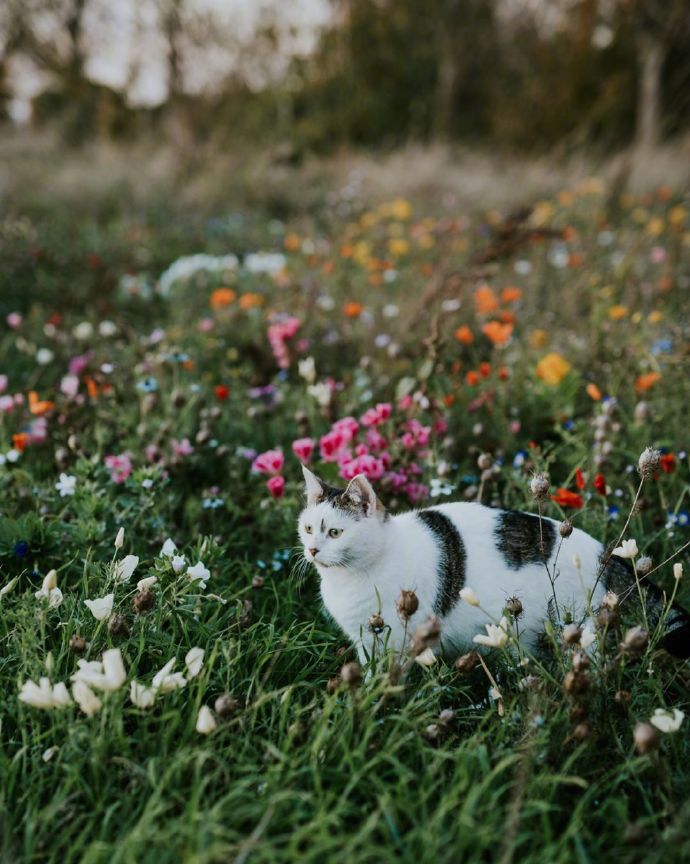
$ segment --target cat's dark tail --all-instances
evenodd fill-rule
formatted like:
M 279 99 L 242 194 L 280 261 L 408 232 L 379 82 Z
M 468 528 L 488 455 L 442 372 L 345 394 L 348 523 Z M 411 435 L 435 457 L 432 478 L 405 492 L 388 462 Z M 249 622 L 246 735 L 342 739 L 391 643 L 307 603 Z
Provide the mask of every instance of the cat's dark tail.
M 681 659 L 690 659 L 690 616 L 674 603 L 665 620 L 661 644 L 672 656 Z M 635 586 L 635 575 L 633 567 L 627 559 L 623 559 L 613 555 L 609 560 L 604 571 L 604 583 L 607 589 L 621 596 L 628 593 L 629 589 Z M 655 628 L 662 614 L 664 606 L 664 596 L 662 591 L 649 580 L 644 580 L 646 614 L 650 628 Z M 633 594 L 637 599 L 637 590 Z

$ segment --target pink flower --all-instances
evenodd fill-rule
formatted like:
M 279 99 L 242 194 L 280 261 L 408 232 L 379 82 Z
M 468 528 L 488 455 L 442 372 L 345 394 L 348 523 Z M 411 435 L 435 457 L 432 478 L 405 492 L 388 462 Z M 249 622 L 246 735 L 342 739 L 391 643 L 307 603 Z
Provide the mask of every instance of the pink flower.
M 79 378 L 75 375 L 66 375 L 61 379 L 60 388 L 63 394 L 70 398 L 74 398 L 77 394 L 79 387 Z
M 382 461 L 368 454 L 362 455 L 346 463 L 342 464 L 339 472 L 341 479 L 350 480 L 359 474 L 363 474 L 370 480 L 379 480 L 383 475 L 385 470 Z
M 284 462 L 284 457 L 282 451 L 276 449 L 266 451 L 258 455 L 253 461 L 252 466 L 252 470 L 259 473 L 268 474 L 278 474 L 282 469 Z
M 367 430 L 366 440 L 367 444 L 372 451 L 379 451 L 384 449 L 389 445 L 387 440 L 376 428 L 371 428 Z
M 215 326 L 215 321 L 211 318 L 202 318 L 198 323 L 198 330 L 203 333 L 209 332 L 213 330 Z
M 291 443 L 293 452 L 301 462 L 306 463 L 310 460 L 317 442 L 313 438 L 305 438 L 297 439 Z
M 145 456 L 147 461 L 151 463 L 159 461 L 163 457 L 159 449 L 155 444 L 151 443 L 146 446 L 145 451 Z
M 354 417 L 348 416 L 337 421 L 332 425 L 332 430 L 340 432 L 343 436 L 345 443 L 352 441 L 356 436 L 359 429 L 359 425 L 357 421 Z
M 15 329 L 19 328 L 22 324 L 23 318 L 21 314 L 17 312 L 10 312 L 6 317 L 6 322 L 10 328 Z
M 366 444 L 361 443 L 355 446 L 355 456 L 361 456 L 366 455 L 370 452 Z
M 110 472 L 111 480 L 118 484 L 124 483 L 130 475 L 132 471 L 132 464 L 130 454 L 127 452 L 117 455 L 109 455 L 105 457 L 105 464 Z
M 294 317 L 290 316 L 269 326 L 267 334 L 269 342 L 275 358 L 280 368 L 285 369 L 289 368 L 290 362 L 286 342 L 290 339 L 294 337 L 301 324 L 300 320 Z
M 666 258 L 666 250 L 662 247 L 658 246 L 654 246 L 651 251 L 650 256 L 650 260 L 654 263 L 662 263 Z
M 82 355 L 78 355 L 74 357 L 69 361 L 68 368 L 70 375 L 80 375 L 88 365 L 93 356 L 93 352 L 88 352 Z
M 402 410 L 408 410 L 413 404 L 413 400 L 411 395 L 406 395 L 400 399 L 398 403 L 398 407 Z
M 424 484 L 412 482 L 414 483 L 409 483 L 404 487 L 404 491 L 411 503 L 418 503 L 427 499 L 429 492 L 429 488 Z
M 319 442 L 321 458 L 326 462 L 332 462 L 337 461 L 339 455 L 350 439 L 346 439 L 342 431 L 334 428 L 328 433 L 321 437 Z
M 275 498 L 283 497 L 285 485 L 285 478 L 281 475 L 274 475 L 268 479 L 266 484 L 271 494 Z
M 194 448 L 188 438 L 185 438 L 179 441 L 175 439 L 171 439 L 171 447 L 175 456 L 178 457 L 185 457 L 192 454 L 194 452 Z
M 13 397 L 9 395 L 2 395 L 0 398 L 0 412 L 9 413 L 13 411 L 15 407 L 15 401 Z
M 397 491 L 403 488 L 407 482 L 407 475 L 401 471 L 393 471 L 386 474 L 386 479 L 394 491 Z
M 360 419 L 363 426 L 367 427 L 379 425 L 391 417 L 392 407 L 390 403 L 378 403 L 375 408 L 370 409 L 365 412 Z

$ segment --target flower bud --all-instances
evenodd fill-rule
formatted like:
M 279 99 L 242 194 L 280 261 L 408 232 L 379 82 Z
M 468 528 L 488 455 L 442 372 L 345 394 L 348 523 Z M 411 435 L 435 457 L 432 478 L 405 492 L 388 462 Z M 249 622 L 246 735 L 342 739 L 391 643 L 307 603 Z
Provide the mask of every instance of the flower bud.
M 678 562 L 673 565 L 673 576 L 676 581 L 680 581 L 683 576 L 683 567 L 682 563 Z
M 641 423 L 647 420 L 650 414 L 650 407 L 648 403 L 644 401 L 639 401 L 636 405 L 634 409 L 634 419 L 637 423 Z
M 618 595 L 611 591 L 607 591 L 602 600 L 602 605 L 609 609 L 613 610 L 617 608 L 619 603 L 619 599 Z
M 72 652 L 76 654 L 82 654 L 86 649 L 86 641 L 80 636 L 74 633 L 70 639 L 69 646 Z
M 603 606 L 600 610 L 597 616 L 597 623 L 600 628 L 603 629 L 617 626 L 619 618 L 617 610 Z
M 451 709 L 445 709 L 440 712 L 438 720 L 440 724 L 447 727 L 451 725 L 455 720 L 455 712 Z
M 261 574 L 256 573 L 252 580 L 252 587 L 257 590 L 263 588 L 265 584 L 265 577 Z
M 117 550 L 121 549 L 124 543 L 125 532 L 123 527 L 120 527 L 117 533 L 115 540 L 114 545 Z

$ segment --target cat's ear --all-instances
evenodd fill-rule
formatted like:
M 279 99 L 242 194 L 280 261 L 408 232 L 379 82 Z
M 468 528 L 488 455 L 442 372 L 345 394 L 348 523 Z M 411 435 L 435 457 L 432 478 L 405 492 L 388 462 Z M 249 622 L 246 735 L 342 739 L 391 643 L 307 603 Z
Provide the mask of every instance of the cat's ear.
M 364 474 L 358 474 L 351 480 L 344 494 L 364 510 L 366 516 L 372 516 L 376 513 L 377 507 L 377 499 L 373 488 Z
M 324 490 L 324 486 L 317 476 L 310 471 L 305 465 L 302 465 L 302 469 L 306 487 L 307 503 L 311 505 L 315 503 L 323 497 Z

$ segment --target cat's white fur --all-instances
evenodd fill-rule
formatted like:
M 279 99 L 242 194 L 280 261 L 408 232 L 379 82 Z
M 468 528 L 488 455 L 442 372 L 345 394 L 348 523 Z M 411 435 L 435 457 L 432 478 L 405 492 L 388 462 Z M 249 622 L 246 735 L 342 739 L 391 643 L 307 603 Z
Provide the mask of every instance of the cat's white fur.
M 432 614 L 437 590 L 440 549 L 433 535 L 412 511 L 386 518 L 385 510 L 377 506 L 374 490 L 362 474 L 351 481 L 346 491 L 350 498 L 361 504 L 364 516 L 351 514 L 322 499 L 323 487 L 319 479 L 304 467 L 308 503 L 299 518 L 298 528 L 306 559 L 315 565 L 321 580 L 321 595 L 328 611 L 357 648 L 361 661 L 371 654 L 375 639 L 367 624 L 371 616 L 379 611 L 390 630 L 387 646 L 400 651 L 406 629 L 395 605 L 403 589 L 413 589 L 420 603 L 408 626 L 408 633 Z M 432 507 L 450 519 L 461 535 L 466 551 L 465 587 L 471 588 L 481 602 L 481 609 L 459 600 L 442 620 L 441 650 L 450 657 L 470 648 L 475 634 L 486 633 L 485 624 L 498 621 L 509 597 L 519 597 L 524 611 L 518 622 L 522 640 L 533 647 L 543 628 L 553 594 L 548 571 L 557 573 L 556 591 L 559 608 L 570 608 L 578 617 L 585 613 L 589 599 L 593 607 L 599 606 L 605 589 L 600 583 L 590 597 L 599 566 L 602 544 L 578 528 L 561 544 L 556 542 L 550 558 L 544 563 L 529 563 L 516 570 L 507 566 L 493 539 L 497 521 L 503 511 L 473 503 L 450 503 Z M 342 532 L 336 537 L 328 536 L 332 528 Z M 558 530 L 560 523 L 550 520 Z M 577 555 L 579 567 L 573 561 Z

